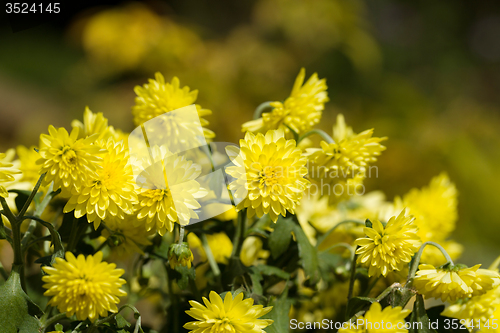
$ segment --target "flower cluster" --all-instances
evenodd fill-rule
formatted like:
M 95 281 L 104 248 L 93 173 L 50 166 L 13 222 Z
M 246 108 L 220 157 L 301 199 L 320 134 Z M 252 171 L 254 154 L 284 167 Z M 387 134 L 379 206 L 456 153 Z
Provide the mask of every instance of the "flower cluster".
M 0 297 L 10 297 L 17 293 L 27 300 L 23 287 L 25 258 L 41 257 L 45 295 L 51 298 L 47 303 L 53 307 L 41 319 L 31 317 L 42 330 L 125 330 L 135 325 L 134 332 L 143 331 L 141 325 L 148 325 L 131 304 L 118 308 L 119 303 L 143 298 L 167 315 L 164 329 L 181 326 L 193 333 L 263 333 L 268 326 L 275 325 L 274 331 L 286 331 L 289 319 L 311 322 L 335 321 L 339 332 L 408 332 L 405 321 L 421 320 L 425 297 L 452 303 L 442 314 L 472 323 L 493 318 L 500 312 L 500 277 L 495 264 L 489 269 L 453 263 L 463 249 L 449 238 L 457 223 L 457 189 L 445 172 L 432 179 L 429 185 L 388 201 L 382 191 L 356 193 L 369 177 L 369 169 L 383 154 L 385 137 L 375 137 L 373 128 L 356 134 L 339 113 L 331 136 L 317 128 L 328 99 L 326 81 L 314 74 L 305 82 L 305 70 L 301 69 L 289 97 L 283 102 L 266 102 L 257 108 L 254 119 L 243 124 L 244 136 L 237 146 L 218 147 L 204 117 L 212 113 L 196 104 L 197 91 L 182 86 L 176 76 L 168 83 L 160 72 L 142 86 L 137 86 L 132 114 L 137 128 L 129 134 L 110 125 L 104 115 L 85 108 L 82 120 L 73 120 L 71 130 L 49 126 L 48 134 L 41 134 L 38 148 L 20 146 L 0 155 L 1 236 L 12 245 L 15 259 L 10 279 L 0 287 Z M 134 310 L 136 322 L 132 324 L 117 313 L 126 308 Z M 186 313 L 195 320 L 179 324 L 180 310 L 190 308 Z M 403 309 L 414 296 L 416 313 Z M 128 272 L 102 259 L 130 268 Z M 325 185 L 335 190 L 325 194 Z M 55 309 L 60 313 L 48 318 Z
M 281 129 L 286 134 L 287 138 L 291 138 L 291 130 L 300 135 L 305 133 L 320 122 L 324 105 L 328 100 L 327 87 L 325 79 L 319 79 L 315 72 L 304 85 L 305 73 L 305 69 L 302 68 L 297 77 L 289 97 L 283 103 L 277 101 L 269 103 L 271 111 L 262 113 L 262 117 L 245 123 L 242 127 L 243 132 L 252 132 L 265 133 L 270 130 Z
M 403 266 L 411 261 L 413 255 L 419 248 L 421 244 L 419 237 L 417 235 L 417 228 L 413 222 L 414 218 L 410 216 L 406 216 L 404 209 L 398 216 L 393 216 L 384 227 L 381 222 L 377 220 L 373 220 L 373 227 L 365 227 L 364 232 L 367 237 L 358 239 L 354 242 L 359 247 L 356 252 L 358 256 L 357 262 L 369 266 L 368 272 L 369 276 L 377 276 L 381 275 L 386 276 L 389 272 L 402 270 Z

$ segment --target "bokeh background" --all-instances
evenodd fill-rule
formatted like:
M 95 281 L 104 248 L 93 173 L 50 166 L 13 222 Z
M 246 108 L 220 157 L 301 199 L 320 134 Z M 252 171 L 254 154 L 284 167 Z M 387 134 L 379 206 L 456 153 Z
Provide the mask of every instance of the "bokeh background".
M 465 246 L 462 262 L 470 264 L 480 262 L 490 263 L 500 252 L 500 131 L 500 3 L 496 1 L 427 0 L 423 1 L 293 0 L 186 0 L 168 1 L 117 2 L 113 4 L 88 7 L 29 29 L 13 32 L 6 18 L 2 16 L 0 34 L 0 151 L 20 145 L 37 145 L 40 132 L 46 132 L 49 124 L 70 128 L 71 120 L 81 118 L 86 105 L 94 112 L 103 112 L 114 127 L 129 131 L 133 128 L 131 108 L 134 102 L 134 86 L 145 83 L 158 70 L 169 80 L 174 76 L 179 77 L 181 84 L 199 90 L 198 104 L 213 111 L 209 127 L 217 133 L 217 141 L 237 142 L 242 136 L 241 123 L 251 119 L 255 106 L 265 101 L 286 99 L 300 67 L 306 67 L 307 77 L 314 72 L 327 79 L 330 99 L 319 127 L 329 132 L 338 113 L 342 112 L 356 132 L 375 127 L 375 136 L 388 136 L 387 149 L 378 161 L 379 177 L 367 183 L 367 190 L 383 189 L 389 200 L 413 188 L 426 185 L 432 177 L 446 170 L 459 189 L 459 222 L 453 238 Z

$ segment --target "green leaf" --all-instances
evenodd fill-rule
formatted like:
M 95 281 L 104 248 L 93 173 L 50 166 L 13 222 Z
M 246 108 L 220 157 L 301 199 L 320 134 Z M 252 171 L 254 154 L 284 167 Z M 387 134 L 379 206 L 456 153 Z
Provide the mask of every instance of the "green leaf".
M 292 303 L 290 299 L 288 299 L 288 289 L 287 287 L 280 297 L 270 304 L 273 308 L 269 313 L 262 317 L 264 319 L 273 319 L 274 323 L 263 330 L 268 333 L 281 333 L 289 331 L 289 316 L 290 308 Z
M 261 282 L 260 282 L 263 278 L 262 274 L 260 272 L 257 268 L 258 267 L 250 267 L 249 270 L 249 275 L 251 279 L 252 283 L 252 293 L 261 295 L 263 294 L 263 290 Z
M 436 333 L 436 330 L 432 329 L 430 325 L 430 321 L 426 311 L 424 301 L 422 295 L 418 294 L 415 301 L 413 311 L 409 320 L 413 323 L 418 323 L 418 326 L 412 324 L 410 330 L 409 328 L 409 333 Z
M 180 289 L 184 290 L 188 289 L 189 285 L 189 280 L 195 280 L 195 271 L 194 267 L 189 268 L 185 266 L 180 265 L 180 266 L 175 267 L 175 271 L 180 274 L 180 278 L 177 278 L 177 283 Z
M 294 228 L 294 223 L 291 219 L 287 218 L 282 218 L 280 217 L 277 222 L 273 232 L 271 234 L 268 242 L 271 253 L 274 259 L 275 259 L 282 255 L 288 248 L 290 244 L 292 236 L 291 233 Z
M 318 267 L 322 276 L 324 280 L 328 280 L 332 273 L 342 276 L 343 279 L 348 279 L 349 272 L 346 266 L 350 261 L 349 259 L 343 257 L 339 254 L 326 252 L 321 250 L 318 254 Z
M 14 190 L 9 190 L 9 192 L 16 193 L 18 194 L 15 199 L 15 204 L 18 212 L 19 211 L 21 210 L 28 199 L 32 191 L 12 189 Z
M 375 298 L 361 297 L 353 297 L 348 301 L 346 313 L 347 313 L 347 318 L 351 318 L 357 313 L 363 310 L 377 300 Z
M 312 281 L 316 281 L 318 278 L 318 255 L 316 247 L 312 246 L 303 230 L 300 225 L 296 223 L 294 226 L 293 230 L 298 243 L 299 255 L 302 260 L 302 266 L 306 275 L 306 277 L 311 278 Z
M 270 276 L 273 275 L 286 280 L 290 278 L 290 274 L 284 271 L 283 270 L 273 266 L 263 265 L 257 265 L 259 266 L 254 266 L 253 268 L 262 274 Z
M 0 288 L 0 318 L 2 333 L 31 333 L 40 332 L 41 328 L 41 324 L 35 315 L 40 316 L 42 312 L 37 305 L 32 302 L 26 293 L 22 290 L 19 271 L 22 269 L 18 266 L 14 267 L 9 278 Z
M 413 296 L 415 296 L 416 292 L 416 291 L 412 289 L 407 287 L 403 287 L 399 286 L 400 287 L 394 287 L 391 291 L 387 299 L 382 302 L 381 301 L 382 305 L 385 305 L 384 301 L 386 301 L 393 307 L 400 306 L 404 308 Z
M 115 316 L 116 326 L 117 328 L 121 328 L 130 327 L 131 325 L 122 315 L 118 314 Z

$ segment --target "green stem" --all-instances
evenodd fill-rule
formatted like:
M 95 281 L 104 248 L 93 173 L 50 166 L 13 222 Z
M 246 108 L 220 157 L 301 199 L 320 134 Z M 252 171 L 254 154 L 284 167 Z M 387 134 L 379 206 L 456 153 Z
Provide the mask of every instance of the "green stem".
M 0 235 L 2 236 L 12 245 L 11 231 L 10 229 L 6 227 L 3 223 L 3 219 L 1 216 L 3 213 L 3 209 L 1 212 L 0 210 Z
M 334 226 L 334 227 L 327 231 L 327 233 L 322 236 L 321 239 L 318 240 L 318 244 L 320 244 L 334 231 L 339 227 L 345 224 L 353 223 L 365 226 L 365 222 L 360 220 L 350 219 L 339 222 L 339 223 Z
M 491 265 L 489 268 L 490 270 L 494 270 L 498 268 L 500 264 L 500 255 Z
M 42 332 L 46 332 L 44 331 L 49 328 L 52 324 L 54 324 L 62 319 L 67 317 L 66 314 L 67 313 L 60 313 L 48 319 L 44 322 L 42 322 L 43 326 L 42 328 Z
M 134 316 L 136 319 L 136 321 L 134 333 L 138 333 L 140 328 L 142 333 L 141 322 L 141 316 L 139 312 L 134 306 L 127 304 L 125 304 L 115 313 L 105 318 L 98 320 L 93 323 L 89 329 L 88 333 L 90 333 L 96 331 L 99 326 L 108 322 L 114 319 L 120 312 L 126 308 L 128 308 L 134 311 Z
M 221 274 L 220 270 L 211 250 L 210 246 L 209 246 L 207 238 L 205 234 L 201 234 L 201 240 L 203 248 L 207 257 L 207 259 L 212 270 L 215 276 L 218 278 Z
M 17 220 L 16 216 L 13 214 L 8 205 L 5 199 L 6 198 L 0 197 L 0 202 L 2 206 L 3 209 L 2 214 L 6 216 L 11 224 L 12 228 L 13 227 L 12 223 L 16 224 Z
M 29 248 L 37 243 L 46 241 L 50 241 L 52 240 L 52 236 L 50 235 L 46 235 L 48 236 L 43 236 L 33 240 L 29 243 L 23 248 L 25 252 L 27 252 Z
M 233 242 L 233 249 L 231 257 L 234 257 L 239 258 L 245 233 L 246 215 L 246 209 L 245 209 L 238 211 L 238 218 L 236 230 Z
M 80 322 L 74 329 L 71 333 L 77 333 L 82 331 L 79 330 L 80 326 L 84 325 L 85 322 Z M 90 333 L 90 329 L 89 332 Z
M 20 218 L 24 216 L 37 192 L 40 187 L 43 180 L 46 174 L 47 173 L 43 173 L 39 178 L 35 186 L 28 199 L 25 203 L 23 207 L 17 216 L 17 218 Z
M 369 284 L 367 288 L 363 294 L 364 297 L 368 296 L 370 292 L 377 283 L 381 278 L 381 276 L 377 276 L 379 277 L 374 278 L 372 282 Z
M 181 245 L 182 245 L 184 238 L 185 231 L 185 227 L 184 226 L 180 226 L 179 233 L 179 237 L 178 244 Z
M 61 238 L 59 234 L 53 225 L 35 216 L 25 216 L 23 217 L 22 217 L 21 221 L 25 219 L 30 219 L 37 222 L 41 224 L 48 229 L 51 234 L 52 238 L 52 241 L 54 245 L 54 251 L 55 253 L 60 251 L 61 253 L 64 252 L 64 248 L 62 244 Z
M 256 109 L 254 113 L 253 118 L 254 120 L 260 118 L 262 114 L 262 113 L 271 111 L 275 108 L 269 104 L 273 102 L 263 102 L 265 103 L 261 103 Z
M 407 281 L 407 285 L 409 286 L 413 280 L 417 271 L 424 248 L 428 245 L 431 245 L 439 249 L 446 259 L 448 264 L 449 262 L 452 266 L 454 264 L 451 258 L 444 248 L 440 245 L 434 242 L 429 241 L 422 244 L 419 250 L 413 258 Z
M 11 211 L 4 197 L 0 197 L 0 202 L 3 209 L 2 213 L 6 216 L 11 224 L 12 230 L 12 243 L 14 254 L 14 260 L 13 265 L 18 265 L 22 266 L 24 265 L 22 253 L 21 248 L 21 233 L 20 229 L 21 225 L 21 221 L 18 220 Z
M 104 242 L 100 244 L 98 248 L 94 251 L 94 255 L 98 252 L 103 250 L 104 248 L 108 243 L 108 242 L 106 239 Z
M 324 141 L 325 141 L 329 144 L 334 143 L 336 142 L 325 132 L 319 129 L 314 129 L 312 130 L 307 132 L 300 136 L 297 142 L 298 143 L 300 142 L 307 137 L 311 135 L 316 134 L 322 137 Z
M 51 183 L 46 195 L 42 201 L 35 209 L 34 216 L 36 217 L 40 217 L 49 203 L 52 198 L 60 192 L 61 191 L 55 192 L 53 192 L 53 183 Z M 35 220 L 31 220 L 30 224 L 27 230 L 24 234 L 23 238 L 21 242 L 21 247 L 24 249 L 30 240 L 32 236 L 37 224 Z M 18 219 L 25 217 L 23 216 L 18 216 Z
M 354 250 L 350 244 L 346 243 L 339 243 L 335 244 L 320 252 L 328 252 L 333 249 L 341 247 L 343 247 L 349 250 L 351 254 L 351 257 L 354 256 Z
M 174 293 L 173 288 L 173 281 L 171 277 L 169 275 L 167 265 L 165 265 L 167 278 L 168 282 L 168 290 L 170 301 L 170 309 L 169 313 L 170 319 L 169 323 L 171 323 L 175 333 L 178 333 L 179 325 L 179 314 L 178 299 Z M 171 315 L 170 313 L 171 310 Z
M 353 295 L 355 281 L 356 279 L 356 265 L 357 255 L 355 250 L 353 255 L 352 258 L 350 270 L 349 289 L 348 291 L 347 304 L 345 316 L 345 320 L 347 320 L 348 311 L 349 307 L 349 303 Z
M 351 298 L 352 298 L 354 289 L 354 285 L 356 278 L 355 279 L 356 273 L 356 265 L 357 255 L 355 250 L 353 257 L 352 255 L 352 258 L 350 270 L 349 290 L 348 293 L 348 303 Z
M 3 266 L 1 262 L 0 263 L 0 275 L 4 278 L 2 279 L 6 280 L 8 279 L 8 275 Z
M 67 251 L 73 251 L 77 244 L 80 237 L 79 238 L 80 229 L 84 227 L 80 225 L 84 223 L 79 220 L 81 219 L 74 218 L 72 227 L 71 229 L 69 238 L 67 246 Z M 86 225 L 85 225 L 86 228 L 88 226 Z

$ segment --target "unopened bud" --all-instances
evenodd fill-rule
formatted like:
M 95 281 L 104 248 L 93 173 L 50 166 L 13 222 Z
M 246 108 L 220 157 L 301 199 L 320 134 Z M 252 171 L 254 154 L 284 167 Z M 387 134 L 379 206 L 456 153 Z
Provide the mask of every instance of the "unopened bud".
M 185 266 L 191 269 L 191 264 L 194 258 L 192 253 L 187 243 L 183 242 L 182 244 L 172 244 L 169 249 L 168 256 L 170 267 L 173 269 L 178 266 Z

